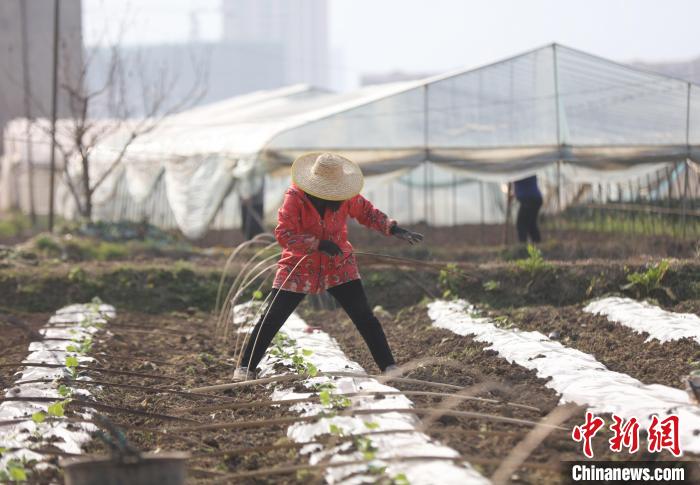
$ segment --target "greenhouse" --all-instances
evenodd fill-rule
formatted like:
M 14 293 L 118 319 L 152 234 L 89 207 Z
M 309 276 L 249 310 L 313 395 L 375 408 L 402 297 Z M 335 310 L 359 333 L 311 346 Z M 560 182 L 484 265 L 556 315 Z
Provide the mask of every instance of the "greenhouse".
M 548 212 L 561 211 L 571 203 L 633 200 L 640 197 L 684 199 L 682 203 L 697 196 L 700 155 L 700 85 L 643 71 L 555 44 L 473 70 L 454 72 L 420 81 L 371 86 L 347 93 L 333 93 L 306 86 L 296 86 L 246 95 L 189 110 L 169 117 L 152 132 L 130 144 L 123 164 L 95 194 L 95 218 L 107 220 L 144 219 L 164 227 L 177 227 L 189 238 L 198 238 L 211 229 L 240 228 L 249 219 L 273 218 L 289 179 L 289 167 L 296 156 L 311 151 L 336 151 L 360 163 L 367 178 L 363 194 L 404 224 L 423 223 L 437 226 L 504 223 L 508 209 L 508 182 L 538 173 Z M 118 135 L 110 142 L 97 147 L 92 160 L 108 166 L 112 155 L 121 149 Z M 75 215 L 75 206 L 65 188 L 59 187 L 57 205 L 68 218 Z M 20 156 L 7 149 L 4 164 L 13 163 L 23 167 Z

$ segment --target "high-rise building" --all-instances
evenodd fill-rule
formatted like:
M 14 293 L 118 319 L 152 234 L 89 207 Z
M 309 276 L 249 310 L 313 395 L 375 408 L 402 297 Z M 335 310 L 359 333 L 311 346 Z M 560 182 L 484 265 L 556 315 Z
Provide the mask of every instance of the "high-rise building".
M 0 155 L 3 150 L 3 129 L 9 120 L 19 117 L 46 117 L 50 116 L 52 81 L 53 39 L 54 17 L 54 2 L 45 0 L 1 0 L 0 5 Z M 60 0 L 59 29 L 60 33 L 59 54 L 59 84 L 74 85 L 79 76 L 83 61 L 82 42 L 81 0 Z M 67 96 L 60 96 L 60 88 L 57 107 L 59 116 L 65 116 L 69 113 Z
M 268 63 L 282 63 L 284 67 L 285 84 L 306 83 L 321 87 L 327 87 L 329 83 L 328 62 L 328 13 L 327 0 L 222 0 L 223 14 L 223 41 L 249 43 L 276 43 L 282 46 L 283 58 L 261 58 L 259 62 Z

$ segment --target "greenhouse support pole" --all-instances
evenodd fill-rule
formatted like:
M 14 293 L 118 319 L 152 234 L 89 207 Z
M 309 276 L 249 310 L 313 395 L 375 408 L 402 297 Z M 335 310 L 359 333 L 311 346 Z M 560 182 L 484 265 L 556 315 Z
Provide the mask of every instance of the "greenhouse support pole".
M 690 164 L 690 114 L 691 92 L 691 83 L 688 81 L 687 88 L 686 124 L 686 144 L 687 154 L 685 162 L 685 173 L 682 206 L 682 237 L 686 238 L 687 207 L 688 203 L 689 178 Z
M 507 245 L 509 244 L 509 230 L 511 221 L 512 201 L 512 197 L 513 183 L 509 182 L 507 186 L 507 191 L 506 196 L 507 200 L 506 211 L 506 218 L 504 226 L 504 244 Z
M 552 44 L 553 66 L 555 99 L 556 127 L 556 138 L 558 156 L 557 165 L 557 211 L 559 216 L 561 216 L 562 207 L 561 200 L 561 174 L 562 152 L 562 142 L 560 120 L 560 100 L 558 72 L 558 65 L 556 44 Z M 560 217 L 557 218 L 558 221 Z
M 480 180 L 479 182 L 480 202 L 480 225 L 481 239 L 481 243 L 484 244 L 485 230 L 485 223 L 484 200 L 484 182 Z
M 34 178 L 34 169 L 32 147 L 32 121 L 31 100 L 32 96 L 29 65 L 29 44 L 27 32 L 27 13 L 25 0 L 19 0 L 21 20 L 22 67 L 23 77 L 24 97 L 23 97 L 26 122 L 25 140 L 26 144 L 27 160 L 27 170 L 28 192 L 30 219 L 33 227 L 35 227 L 37 222 L 36 217 L 35 201 Z
M 682 223 L 681 221 L 682 229 L 682 237 L 685 238 L 686 236 L 687 209 L 688 202 L 689 180 L 690 165 L 690 161 L 686 158 L 685 164 L 685 168 L 684 187 L 682 199 Z
M 428 146 L 429 140 L 428 111 L 428 85 L 425 83 L 423 93 L 424 91 L 424 152 L 425 150 L 424 159 L 423 185 L 424 191 L 424 216 L 426 225 L 429 225 L 429 217 L 428 184 L 428 170 L 429 150 Z
M 51 99 L 52 104 L 51 109 L 51 124 L 50 169 L 49 198 L 49 210 L 48 231 L 53 233 L 54 223 L 55 175 L 56 130 L 57 103 L 58 67 L 59 24 L 59 15 L 60 13 L 59 0 L 54 0 L 54 16 L 53 45 L 53 55 Z
M 452 192 L 452 223 L 453 227 L 457 225 L 457 177 L 455 173 L 452 173 L 452 188 L 451 186 Z M 433 204 L 433 211 L 434 209 L 434 202 Z
M 560 215 L 562 210 L 561 197 L 561 160 L 558 160 L 557 163 L 557 209 L 559 213 Z

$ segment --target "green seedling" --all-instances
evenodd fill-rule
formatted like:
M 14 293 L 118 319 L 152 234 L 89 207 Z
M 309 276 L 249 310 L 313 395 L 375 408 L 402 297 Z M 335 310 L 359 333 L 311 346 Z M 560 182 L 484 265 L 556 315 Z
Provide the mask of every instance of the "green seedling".
M 87 336 L 87 337 L 81 339 L 75 338 L 71 340 L 75 343 L 67 346 L 66 349 L 69 352 L 85 355 L 91 352 L 93 344 L 93 341 L 91 337 Z
M 216 357 L 212 356 L 212 355 L 205 352 L 198 354 L 198 359 L 203 363 L 208 366 L 209 366 L 213 365 L 217 363 L 217 361 Z
M 0 469 L 0 483 L 19 482 L 27 481 L 29 473 L 26 468 L 27 461 L 14 458 L 7 461 L 4 468 Z M 0 447 L 0 457 L 7 452 L 7 448 Z
M 488 280 L 490 281 L 487 281 L 482 285 L 485 291 L 490 292 L 492 292 L 500 289 L 501 286 L 499 281 L 492 280 Z
M 334 390 L 338 387 L 337 386 L 331 382 L 323 382 L 319 383 L 316 383 L 312 385 L 312 389 L 317 392 L 320 392 L 326 390 Z
M 46 418 L 46 413 L 42 411 L 39 411 L 32 414 L 32 421 L 36 424 L 40 424 L 44 422 Z
M 404 473 L 400 473 L 398 474 L 392 478 L 392 485 L 410 485 L 410 481 L 409 481 Z
M 438 280 L 439 286 L 443 293 L 442 294 L 443 298 L 448 299 L 458 298 L 459 293 L 459 289 L 463 280 L 464 280 L 465 276 L 462 270 L 453 263 L 449 263 L 442 269 L 440 271 Z
M 659 290 L 665 291 L 669 298 L 675 301 L 675 297 L 669 288 L 662 286 L 662 282 L 670 267 L 669 261 L 665 259 L 647 268 L 646 271 L 630 273 L 626 276 L 628 283 L 620 287 L 624 291 L 631 291 L 636 293 L 637 297 L 641 298 L 649 296 L 652 291 Z
M 354 438 L 354 443 L 358 451 L 362 453 L 364 460 L 370 461 L 375 459 L 376 455 L 377 448 L 370 439 L 364 436 L 358 436 Z
M 517 260 L 515 263 L 518 268 L 528 273 L 531 277 L 535 277 L 540 273 L 545 271 L 551 269 L 551 265 L 545 261 L 540 250 L 532 244 L 528 244 L 527 248 L 528 258 Z
M 63 384 L 62 384 L 58 386 L 57 391 L 61 397 L 67 398 L 72 396 L 72 392 L 73 392 L 71 388 Z
M 73 356 L 67 356 L 65 362 L 65 367 L 72 379 L 76 379 L 78 376 L 78 372 L 77 368 L 79 364 L 77 357 Z
M 4 483 L 11 482 L 20 482 L 27 481 L 28 477 L 28 473 L 23 462 L 18 459 L 12 459 L 7 462 L 4 469 L 0 469 L 0 482 Z
M 301 469 L 296 471 L 296 477 L 297 481 L 302 482 L 306 482 L 313 477 L 313 473 L 310 470 L 306 469 Z
M 331 393 L 329 390 L 324 390 L 319 393 L 319 399 L 322 405 L 327 408 L 340 409 L 344 409 L 349 407 L 352 403 L 350 399 L 346 397 Z
M 379 428 L 379 423 L 375 422 L 371 422 L 365 421 L 364 423 L 365 427 L 371 430 L 375 430 Z
M 53 417 L 63 417 L 65 414 L 65 407 L 70 401 L 70 399 L 64 399 L 66 400 L 56 402 L 49 405 L 47 409 L 48 416 Z
M 312 363 L 304 359 L 303 355 L 297 354 L 292 356 L 292 364 L 296 372 L 296 373 L 310 377 L 314 377 L 318 374 L 318 370 L 316 366 Z
M 330 424 L 329 431 L 330 429 L 330 434 L 337 436 L 341 436 L 339 437 L 345 436 L 345 433 L 343 429 L 339 426 L 334 424 Z

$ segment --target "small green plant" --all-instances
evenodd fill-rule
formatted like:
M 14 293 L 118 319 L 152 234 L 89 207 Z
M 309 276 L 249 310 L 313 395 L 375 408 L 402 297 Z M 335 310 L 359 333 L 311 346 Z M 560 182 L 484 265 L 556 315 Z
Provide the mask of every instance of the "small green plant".
M 74 266 L 76 267 L 71 268 L 68 273 L 67 278 L 70 282 L 74 283 L 78 283 L 86 281 L 86 274 L 84 270 L 78 266 Z
M 365 427 L 371 430 L 375 430 L 379 428 L 379 423 L 375 422 L 371 422 L 365 421 L 364 423 Z
M 87 354 L 92 350 L 93 342 L 92 338 L 88 336 L 81 339 L 75 338 L 71 340 L 75 343 L 67 346 L 66 351 L 74 353 L 83 355 Z
M 4 469 L 0 469 L 0 482 L 4 483 L 13 482 L 22 482 L 28 480 L 28 472 L 26 468 L 26 464 L 24 461 L 17 459 L 11 459 L 6 462 Z M 0 448 L 0 457 L 6 451 L 4 448 Z
M 494 280 L 491 280 L 487 281 L 482 285 L 485 291 L 490 292 L 492 292 L 500 289 L 501 286 L 499 281 Z
M 73 392 L 71 388 L 63 384 L 62 384 L 58 386 L 57 391 L 61 397 L 67 398 L 71 397 Z
M 292 367 L 299 374 L 314 377 L 318 374 L 318 370 L 316 366 L 305 358 L 313 354 L 313 351 L 306 349 L 299 349 L 295 348 L 297 342 L 281 331 L 273 338 L 273 345 L 269 352 L 274 356 L 281 359 L 291 360 Z
M 41 234 L 34 239 L 34 246 L 37 250 L 46 254 L 53 257 L 59 257 L 62 252 L 62 248 L 60 244 L 55 237 L 49 234 Z
M 334 390 L 338 387 L 337 386 L 331 382 L 323 382 L 319 383 L 316 383 L 312 385 L 312 389 L 317 392 L 320 392 L 326 390 Z
M 39 411 L 32 414 L 32 421 L 36 424 L 40 424 L 44 422 L 46 418 L 46 413 L 43 411 Z
M 404 473 L 399 473 L 392 478 L 392 485 L 410 485 L 410 481 L 409 481 Z
M 624 291 L 632 291 L 640 298 L 649 296 L 654 290 L 663 290 L 671 299 L 676 300 L 670 289 L 665 287 L 661 284 L 664 277 L 667 273 L 670 267 L 669 261 L 664 259 L 659 262 L 648 267 L 645 271 L 639 272 L 634 272 L 627 274 L 626 278 L 628 283 L 620 287 Z
M 369 461 L 374 460 L 376 456 L 377 448 L 369 438 L 364 436 L 356 436 L 354 439 L 354 444 L 358 451 L 362 453 L 363 459 Z
M 47 411 L 48 416 L 53 417 L 63 417 L 65 414 L 65 406 L 70 403 L 70 399 L 67 399 L 53 403 L 48 406 Z
M 458 297 L 461 284 L 465 276 L 462 270 L 454 263 L 450 263 L 440 270 L 438 281 L 440 289 L 441 289 L 443 298 L 447 299 L 456 298 Z
M 301 469 L 296 471 L 296 478 L 298 482 L 306 482 L 310 480 L 313 476 L 313 474 L 310 470 L 306 469 Z
M 65 363 L 65 367 L 68 373 L 72 379 L 76 379 L 78 376 L 78 370 L 79 362 L 77 356 L 70 355 L 66 357 Z
M 296 345 L 296 341 L 283 332 L 278 332 L 274 338 L 272 347 L 269 352 L 273 356 L 283 359 L 292 359 L 293 354 L 288 350 Z
M 344 409 L 350 407 L 352 403 L 350 399 L 344 396 L 332 393 L 328 390 L 322 390 L 319 394 L 319 399 L 322 405 L 327 408 L 340 409 Z
M 368 466 L 368 470 L 370 474 L 374 475 L 378 475 L 380 476 L 385 474 L 386 470 L 386 466 L 374 465 L 376 464 L 370 463 Z
M 306 360 L 303 355 L 297 353 L 296 355 L 292 356 L 292 364 L 295 370 L 298 374 L 307 376 L 311 377 L 315 377 L 318 373 L 318 368 L 312 363 Z
M 330 434 L 341 437 L 345 435 L 345 431 L 339 426 L 334 424 L 330 424 L 329 428 Z
M 520 269 L 528 273 L 532 278 L 538 274 L 551 268 L 551 265 L 545 261 L 540 250 L 532 244 L 528 244 L 527 249 L 528 257 L 526 258 L 515 261 L 516 266 Z

